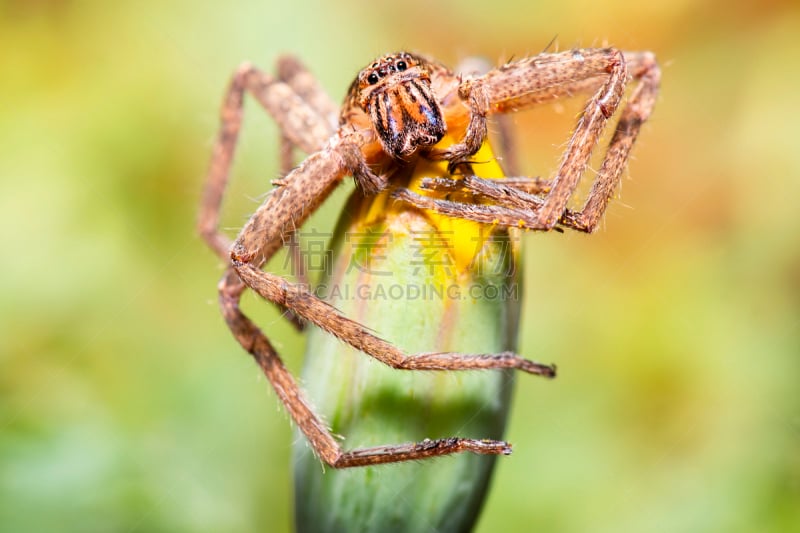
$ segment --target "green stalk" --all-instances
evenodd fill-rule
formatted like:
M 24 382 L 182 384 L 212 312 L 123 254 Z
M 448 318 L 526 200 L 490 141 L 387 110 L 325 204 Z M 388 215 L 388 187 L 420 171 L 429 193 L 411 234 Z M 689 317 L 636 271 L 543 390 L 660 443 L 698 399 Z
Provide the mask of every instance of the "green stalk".
M 362 323 L 408 353 L 440 351 L 491 353 L 516 349 L 520 289 L 514 269 L 515 248 L 506 235 L 471 223 L 455 223 L 386 201 L 386 197 L 364 198 L 356 191 L 339 224 L 333 240 L 334 263 L 330 278 L 321 280 L 326 298 L 346 315 Z M 336 434 L 343 436 L 342 448 L 351 449 L 454 436 L 474 438 L 503 439 L 514 375 L 508 371 L 417 372 L 392 369 L 317 329 L 310 332 L 302 377 L 305 391 Z M 496 457 L 465 453 L 423 461 L 339 470 L 325 468 L 299 433 L 294 445 L 295 517 L 298 532 L 381 531 L 468 531 L 473 527 L 485 497 Z M 429 176 L 438 171 L 431 168 L 417 172 Z

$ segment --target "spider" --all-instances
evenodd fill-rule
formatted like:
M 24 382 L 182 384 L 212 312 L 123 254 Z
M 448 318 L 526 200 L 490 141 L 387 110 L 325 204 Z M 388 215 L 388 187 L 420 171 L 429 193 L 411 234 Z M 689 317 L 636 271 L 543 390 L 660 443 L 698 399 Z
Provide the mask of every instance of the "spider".
M 536 55 L 505 64 L 482 75 L 455 73 L 434 59 L 403 51 L 380 57 L 360 71 L 352 83 L 340 111 L 298 59 L 281 57 L 275 78 L 245 62 L 233 75 L 221 111 L 221 127 L 213 152 L 197 228 L 210 248 L 229 265 L 218 286 L 221 313 L 237 341 L 254 357 L 299 429 L 304 433 L 316 454 L 334 469 L 422 459 L 461 452 L 498 455 L 512 452 L 508 442 L 456 437 L 344 451 L 308 401 L 267 337 L 240 309 L 241 294 L 247 288 L 288 311 L 297 323 L 309 322 L 382 363 L 401 370 L 467 370 L 509 368 L 553 378 L 556 368 L 531 361 L 511 352 L 492 354 L 435 353 L 406 354 L 315 296 L 304 283 L 293 282 L 261 269 L 282 245 L 348 174 L 367 196 L 392 187 L 392 198 L 414 208 L 492 225 L 543 231 L 565 228 L 591 233 L 597 226 L 616 187 L 643 122 L 651 115 L 659 87 L 660 71 L 652 52 L 625 52 L 612 48 L 588 48 Z M 472 157 L 486 141 L 488 115 L 508 113 L 580 93 L 591 93 L 553 177 L 549 181 L 530 178 L 484 179 L 471 175 Z M 284 174 L 232 243 L 218 228 L 219 213 L 241 125 L 245 92 L 251 94 L 276 121 L 281 129 L 281 163 Z M 449 177 L 423 180 L 423 190 L 468 192 L 475 201 L 454 201 L 393 185 L 392 178 L 402 169 L 413 165 L 422 158 L 448 162 Z M 619 119 L 586 201 L 579 211 L 567 207 L 602 132 L 619 107 Z M 310 155 L 292 171 L 292 152 L 296 147 Z M 622 103 L 625 88 L 632 80 L 637 83 L 626 103 Z M 461 141 L 442 145 L 445 134 Z

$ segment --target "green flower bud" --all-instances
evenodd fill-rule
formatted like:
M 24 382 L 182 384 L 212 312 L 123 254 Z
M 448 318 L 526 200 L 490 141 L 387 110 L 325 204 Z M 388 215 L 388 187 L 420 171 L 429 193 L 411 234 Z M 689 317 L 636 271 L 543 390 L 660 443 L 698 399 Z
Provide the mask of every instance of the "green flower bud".
M 388 193 L 366 198 L 356 191 L 339 224 L 332 245 L 334 259 L 330 276 L 320 282 L 318 291 L 347 316 L 363 324 L 409 354 L 444 351 L 491 353 L 515 350 L 521 290 L 516 275 L 516 235 L 479 224 L 437 216 L 391 201 Z M 448 437 L 502 439 L 509 406 L 514 371 L 412 371 L 392 369 L 315 328 L 309 335 L 302 382 L 309 399 L 338 436 L 344 450 Z M 496 457 L 463 453 L 429 460 L 338 470 L 325 467 L 299 433 L 294 448 L 295 514 L 298 532 L 378 531 L 466 531 L 473 527 L 484 499 Z M 416 167 L 408 185 L 416 190 L 421 177 L 446 176 L 445 165 L 423 161 Z M 502 175 L 496 164 L 480 166 L 491 178 Z M 478 160 L 493 161 L 487 144 Z

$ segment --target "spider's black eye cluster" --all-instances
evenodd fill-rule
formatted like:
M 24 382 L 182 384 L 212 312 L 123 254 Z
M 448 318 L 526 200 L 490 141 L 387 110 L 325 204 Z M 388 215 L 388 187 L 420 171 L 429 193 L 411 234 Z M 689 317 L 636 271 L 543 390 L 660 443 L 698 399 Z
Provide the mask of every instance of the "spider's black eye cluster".
M 367 76 L 366 81 L 371 85 L 377 84 L 380 79 L 394 72 L 401 72 L 407 70 L 413 63 L 410 66 L 408 59 L 397 59 L 395 62 L 394 58 L 387 58 L 381 63 L 373 63 L 370 68 L 373 70 Z

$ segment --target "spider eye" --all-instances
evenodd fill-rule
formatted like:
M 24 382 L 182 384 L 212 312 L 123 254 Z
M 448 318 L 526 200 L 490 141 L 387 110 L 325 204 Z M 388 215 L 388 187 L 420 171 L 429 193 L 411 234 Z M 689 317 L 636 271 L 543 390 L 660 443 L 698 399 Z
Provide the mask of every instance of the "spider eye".
M 397 71 L 403 71 L 407 69 L 407 66 L 406 62 L 401 60 L 396 63 L 396 67 Z
M 369 84 L 373 85 L 377 83 L 379 79 L 378 75 L 374 72 L 373 72 L 368 76 L 367 80 Z

